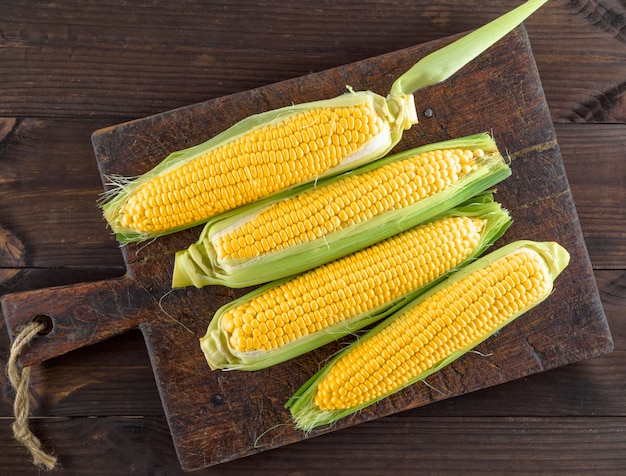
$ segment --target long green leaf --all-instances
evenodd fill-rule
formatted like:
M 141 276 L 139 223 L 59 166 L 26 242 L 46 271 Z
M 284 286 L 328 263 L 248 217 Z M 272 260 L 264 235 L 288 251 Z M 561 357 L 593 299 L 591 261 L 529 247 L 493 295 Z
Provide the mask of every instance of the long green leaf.
M 157 177 L 176 169 L 217 148 L 227 144 L 255 129 L 279 122 L 296 113 L 315 107 L 334 107 L 357 101 L 370 101 L 376 106 L 377 114 L 385 120 L 386 130 L 356 151 L 357 159 L 345 157 L 341 164 L 317 173 L 320 177 L 335 175 L 368 162 L 376 160 L 384 156 L 400 141 L 404 131 L 417 123 L 417 114 L 412 93 L 417 89 L 440 82 L 448 78 L 512 30 L 548 0 L 531 0 L 479 29 L 422 59 L 395 82 L 386 98 L 369 91 L 348 93 L 332 99 L 290 106 L 248 117 L 212 139 L 185 150 L 174 152 L 153 169 L 134 179 L 112 175 L 108 179 L 113 188 L 106 192 L 100 202 L 104 216 L 120 242 L 140 241 L 176 232 L 205 222 L 220 211 L 213 210 L 169 228 L 149 231 L 149 227 L 135 225 L 127 220 L 128 216 L 135 216 L 136 211 L 126 210 L 126 205 L 144 184 Z M 278 184 L 266 194 L 271 195 L 298 184 Z M 244 190 L 255 189 L 254 180 L 236 183 Z M 206 193 L 198 193 L 198 203 L 207 204 L 208 197 Z M 240 206 L 263 196 L 248 197 L 238 205 L 228 204 L 229 207 Z M 318 178 L 310 173 L 301 183 L 311 183 Z M 224 168 L 229 169 L 230 165 L 225 163 Z
M 391 91 L 391 95 L 398 94 L 410 94 L 419 89 L 446 80 L 485 51 L 519 25 L 549 0 L 530 0 L 520 6 L 448 45 L 430 54 L 422 59 L 394 82 Z

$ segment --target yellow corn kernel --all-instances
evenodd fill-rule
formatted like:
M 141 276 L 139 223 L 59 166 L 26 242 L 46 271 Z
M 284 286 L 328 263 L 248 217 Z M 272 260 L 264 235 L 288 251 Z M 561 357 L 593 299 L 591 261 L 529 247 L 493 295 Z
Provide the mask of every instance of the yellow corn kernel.
M 279 108 L 246 117 L 218 135 L 198 145 L 171 153 L 154 168 L 134 179 L 108 174 L 111 187 L 104 195 L 102 205 L 104 217 L 120 242 L 142 241 L 194 226 L 225 210 L 261 197 L 250 190 L 259 189 L 273 193 L 295 183 L 305 183 L 320 175 L 334 175 L 384 157 L 400 140 L 404 131 L 418 122 L 413 92 L 424 87 L 446 80 L 504 36 L 538 9 L 546 0 L 529 0 L 524 4 L 465 36 L 422 58 L 394 81 L 386 97 L 367 91 L 354 91 L 335 98 Z M 375 106 L 377 119 L 385 130 L 377 134 L 372 122 L 361 122 L 371 113 L 357 108 L 349 114 L 345 107 L 365 103 Z M 186 166 L 208 151 L 217 151 L 224 160 L 219 163 L 210 158 L 196 174 Z M 301 116 L 306 116 L 313 109 L 313 122 L 308 117 L 285 134 L 267 128 L 279 124 L 281 128 Z M 334 111 L 339 106 L 339 114 L 331 121 L 317 121 L 318 112 Z M 312 171 L 321 163 L 338 159 L 338 164 L 317 172 Z M 241 155 L 252 154 L 243 160 L 250 166 L 233 173 Z M 158 182 L 155 196 L 149 186 L 142 192 L 142 187 L 153 180 Z M 343 155 L 342 145 L 349 147 L 348 155 L 337 157 L 337 147 Z M 248 132 L 254 137 L 252 144 L 241 140 Z M 268 167 L 256 167 L 255 161 L 276 164 Z M 214 203 L 223 199 L 226 203 L 225 209 Z M 235 151 L 226 145 L 237 141 Z M 183 173 L 177 178 L 175 170 L 183 168 Z M 359 151 L 353 149 L 353 143 L 360 143 Z M 262 139 L 256 139 L 256 132 L 262 132 Z M 290 166 L 293 161 L 299 162 L 297 167 Z M 275 188 L 277 182 L 282 184 L 279 190 Z M 139 191 L 142 198 L 133 198 Z M 164 207 L 169 200 L 172 207 Z M 162 182 L 161 176 L 169 177 Z
M 266 311 L 271 310 L 276 320 L 281 319 L 276 325 L 283 328 L 286 338 L 282 345 L 293 341 L 317 328 L 325 329 L 349 318 L 375 309 L 427 284 L 452 269 L 467 258 L 478 246 L 484 224 L 483 220 L 466 217 L 452 217 L 411 230 L 367 249 L 308 272 L 231 309 L 222 316 L 222 330 L 230 334 L 229 342 L 235 352 L 252 352 L 269 351 L 279 347 L 278 343 L 269 339 L 262 344 L 254 335 L 254 331 L 266 317 Z M 233 317 L 240 314 L 250 316 L 250 320 L 243 323 L 236 335 L 233 329 Z M 306 303 L 316 309 L 307 313 L 307 319 L 317 325 L 312 326 L 299 316 Z M 411 265 L 419 257 L 425 257 L 427 265 L 419 268 Z M 313 290 L 320 290 L 320 295 L 314 300 L 309 296 Z
M 495 236 L 499 236 L 508 227 L 509 215 L 493 202 L 479 205 L 487 217 L 477 214 L 476 204 L 469 206 L 473 211 L 465 215 L 453 213 L 399 234 L 285 281 L 266 285 L 219 309 L 210 324 L 206 334 L 201 340 L 201 347 L 211 368 L 234 368 L 244 370 L 256 370 L 290 359 L 379 320 L 412 296 L 479 254 Z
M 274 196 L 209 220 L 205 225 L 197 241 L 185 249 L 177 252 L 172 277 L 172 287 L 222 284 L 231 287 L 244 287 L 300 274 L 430 220 L 479 195 L 510 175 L 511 171 L 490 135 L 484 133 L 410 149 L 356 169 L 346 174 L 321 180 L 314 185 L 287 190 Z
M 470 345 L 486 331 L 495 329 L 511 316 L 527 307 L 545 293 L 550 285 L 550 278 L 536 253 L 526 250 L 522 250 L 503 258 L 434 295 L 386 327 L 378 334 L 356 346 L 340 360 L 320 383 L 315 398 L 315 404 L 322 410 L 344 409 L 360 405 L 390 392 L 426 370 L 434 363 Z M 381 348 L 388 348 L 391 342 L 397 341 L 401 337 L 408 343 L 397 351 L 399 359 L 387 359 L 376 372 L 369 371 L 362 363 L 376 358 Z M 508 292 L 497 292 L 496 299 L 503 306 L 499 308 L 489 306 L 486 298 L 475 290 L 480 284 L 493 288 L 500 282 L 508 283 L 511 288 Z M 444 322 L 444 313 L 455 302 L 460 308 L 449 325 Z M 348 382 L 354 388 L 343 395 L 332 389 L 345 388 Z M 457 338 L 447 338 L 446 333 L 437 330 L 448 328 Z M 514 282 L 524 283 L 523 292 L 516 292 L 519 288 Z M 357 385 L 360 390 L 358 394 L 353 390 Z
M 299 390 L 287 403 L 298 428 L 308 431 L 320 425 L 326 425 L 362 409 L 423 379 L 446 366 L 492 335 L 498 330 L 547 298 L 553 290 L 553 281 L 569 263 L 569 253 L 555 242 L 536 242 L 523 240 L 509 244 L 476 261 L 457 272 L 389 317 L 337 355 Z
M 439 149 L 422 153 L 406 159 L 390 163 L 366 173 L 346 177 L 327 186 L 314 189 L 286 200 L 279 201 L 247 221 L 226 229 L 212 238 L 213 246 L 219 259 L 250 259 L 309 241 L 369 219 L 386 211 L 403 208 L 452 186 L 462 177 L 478 167 L 476 159 L 484 155 L 482 150 Z M 271 244 L 266 247 L 267 239 Z M 258 239 L 257 234 L 265 239 Z
M 370 102 L 359 105 L 325 109 L 319 108 L 301 112 L 280 122 L 266 125 L 178 167 L 143 184 L 121 209 L 118 218 L 121 226 L 143 233 L 156 233 L 183 226 L 191 221 L 195 222 L 253 201 L 294 185 L 311 179 L 339 165 L 344 159 L 385 129 L 384 122 Z M 343 145 L 332 144 L 331 134 L 338 124 L 352 138 Z M 367 128 L 367 134 L 350 134 Z M 301 142 L 295 139 L 297 133 L 301 138 Z

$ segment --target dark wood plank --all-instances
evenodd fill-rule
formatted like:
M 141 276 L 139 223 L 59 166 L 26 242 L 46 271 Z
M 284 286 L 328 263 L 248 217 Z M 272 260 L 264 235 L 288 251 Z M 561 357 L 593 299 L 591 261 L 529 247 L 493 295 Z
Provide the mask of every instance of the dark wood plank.
M 34 417 L 52 416 L 57 417 L 103 417 L 121 415 L 137 416 L 162 415 L 163 409 L 159 396 L 143 338 L 139 332 L 132 331 L 111 339 L 105 344 L 99 344 L 91 348 L 80 349 L 69 355 L 55 359 L 33 368 L 31 372 L 31 391 L 33 398 L 31 413 Z M 0 417 L 6 417 L 13 414 L 13 404 L 14 392 L 8 390 L 9 385 L 4 371 L 0 376 L 0 387 L 8 389 L 0 397 Z M 6 364 L 6 357 L 2 356 L 2 364 Z M 5 332 L 1 332 L 0 336 L 6 339 Z M 8 350 L 3 355 L 8 355 Z
M 90 135 L 97 128 L 111 123 L 106 120 L 56 119 L 52 120 L 0 118 L 0 151 L 2 158 L 0 165 L 0 222 L 23 246 L 22 265 L 34 267 L 109 266 L 122 266 L 123 260 L 117 244 L 107 228 L 97 204 L 103 189 L 91 145 Z
M 532 43 L 543 80 L 547 99 L 556 122 L 599 122 L 623 122 L 626 118 L 625 83 L 626 51 L 624 28 L 624 17 L 626 10 L 621 0 L 575 0 L 562 2 L 561 7 L 554 3 L 552 7 L 562 9 L 563 16 L 551 14 L 537 16 L 537 33 Z
M 491 355 L 489 365 L 468 358 L 448 372 L 437 374 L 429 383 L 440 391 L 436 393 L 425 387 L 413 387 L 335 426 L 339 428 L 454 396 L 607 352 L 612 347 L 594 284 L 546 105 L 540 89 L 524 32 L 521 28 L 446 84 L 417 93 L 417 102 L 435 110 L 435 117 L 406 134 L 404 145 L 431 142 L 490 128 L 514 162 L 514 174 L 499 190 L 499 196 L 517 219 L 506 241 L 524 238 L 558 240 L 572 253 L 572 261 L 547 306 L 510 326 L 481 350 L 508 349 Z M 320 361 L 336 349 L 329 347 L 267 371 L 253 374 L 231 373 L 207 374 L 206 363 L 198 351 L 197 336 L 202 335 L 213 309 L 233 297 L 219 288 L 201 291 L 171 294 L 164 301 L 173 252 L 183 247 L 189 232 L 167 236 L 148 245 L 128 245 L 123 249 L 135 285 L 122 289 L 89 286 L 82 290 L 67 288 L 7 297 L 2 301 L 6 320 L 12 328 L 37 313 L 41 302 L 54 322 L 53 331 L 32 343 L 22 362 L 34 363 L 106 337 L 125 326 L 141 324 L 181 462 L 186 469 L 196 469 L 303 439 L 304 435 L 283 424 L 289 419 L 283 403 L 303 382 L 298 376 L 312 374 Z M 162 155 L 225 129 L 224 119 L 232 121 L 263 109 L 285 105 L 285 98 L 298 96 L 302 102 L 340 94 L 345 81 L 360 89 L 387 90 L 392 80 L 419 56 L 415 48 L 354 65 L 195 106 L 102 131 L 93 136 L 101 172 L 134 175 L 157 163 Z M 269 428 L 279 428 L 264 447 L 259 447 L 255 439 Z M 196 414 L 199 408 L 211 415 L 212 433 L 206 433 L 205 420 Z M 472 99 L 451 93 L 463 89 L 463 84 L 472 84 Z M 517 84 L 513 95 L 506 77 L 514 77 Z M 186 324 L 191 333 L 179 327 L 178 322 Z M 428 44 L 421 49 L 437 48 L 436 44 Z M 563 333 L 564 327 L 577 332 Z
M 322 70 L 474 28 L 520 2 L 511 0 L 494 5 L 474 1 L 356 2 L 206 2 L 186 1 L 179 7 L 140 0 L 121 7 L 117 2 L 0 1 L 0 80 L 3 90 L 0 117 L 0 224 L 20 247 L 0 253 L 0 293 L 112 278 L 124 272 L 120 253 L 90 201 L 101 189 L 88 136 L 96 128 Z M 617 0 L 553 0 L 526 23 L 570 182 L 616 348 L 611 354 L 431 405 L 202 471 L 196 474 L 320 474 L 377 474 L 394 467 L 396 474 L 430 471 L 434 473 L 621 474 L 624 466 L 624 384 L 626 377 L 624 302 L 626 290 L 623 206 L 623 128 L 605 123 L 625 123 L 624 2 Z M 34 367 L 35 431 L 61 456 L 61 474 L 182 474 L 139 332 L 131 332 Z M 2 371 L 0 407 L 0 473 L 36 475 L 27 455 L 10 437 L 11 396 Z M 0 322 L 0 367 L 4 367 L 9 343 L 4 323 Z M 598 166 L 591 174 L 587 165 L 591 159 Z M 42 185 L 47 173 L 53 177 L 50 185 Z M 67 180 L 67 172 L 81 179 Z M 593 122 L 598 125 L 563 124 Z
M 18 271 L 18 267 L 24 265 L 24 261 L 25 249 L 23 243 L 10 231 L 0 226 L 0 284 L 1 284 L 11 279 Z
M 6 267 L 3 264 L 0 269 L 8 271 L 7 275 L 0 279 L 0 294 L 4 294 L 27 291 L 56 286 L 68 285 L 94 281 L 112 279 L 121 276 L 125 273 L 126 268 L 118 266 L 103 267 L 73 267 L 51 268 L 37 268 L 24 266 L 20 267 Z
M 622 397 L 626 392 L 626 322 L 623 318 L 623 310 L 626 306 L 626 273 L 619 271 L 595 271 L 603 303 L 616 348 L 607 355 L 567 366 L 459 397 L 444 400 L 410 412 L 423 416 L 574 416 L 626 416 L 626 400 Z M 139 332 L 131 331 L 120 336 L 51 360 L 32 369 L 32 389 L 36 398 L 33 403 L 33 413 L 37 416 L 111 416 L 120 415 L 155 416 L 163 413 L 145 343 Z M 15 284 L 40 287 L 107 278 L 101 271 L 28 270 Z M 9 340 L 4 323 L 0 319 L 0 366 L 4 367 L 9 350 Z M 12 413 L 12 392 L 6 391 L 0 399 L 0 417 L 9 417 Z M 6 376 L 3 372 L 0 376 L 0 387 L 7 388 Z
M 184 475 L 178 464 L 164 416 L 150 418 L 122 415 L 108 418 L 48 418 L 32 420 L 31 427 L 42 439 L 45 449 L 60 456 L 58 466 L 51 474 L 66 475 L 103 475 L 111 476 L 160 474 L 169 475 Z M 12 476 L 38 475 L 44 473 L 33 466 L 23 447 L 16 444 L 8 430 L 8 425 L 3 425 L 0 429 L 0 444 L 4 450 L 0 454 L 0 470 L 10 470 Z
M 626 420 L 602 418 L 533 418 L 413 417 L 398 415 L 252 456 L 191 473 L 198 476 L 237 475 L 273 475 L 277 474 L 366 476 L 371 475 L 457 474 L 472 475 L 495 474 L 591 474 L 614 475 L 622 474 L 626 459 Z M 166 422 L 163 417 L 131 418 L 121 416 L 108 418 L 46 419 L 33 421 L 33 426 L 45 441 L 51 440 L 50 445 L 60 457 L 60 467 L 53 473 L 60 475 L 103 475 L 110 476 L 160 474 L 171 476 L 186 474 L 177 465 Z M 3 426 L 0 430 L 0 466 L 4 460 L 15 462 L 11 468 L 11 476 L 39 475 L 25 457 L 23 449 L 17 446 Z
M 3 160 L 0 164 L 0 175 L 3 179 L 0 195 L 0 222 L 23 247 L 22 258 L 27 265 L 37 267 L 88 265 L 123 267 L 122 255 L 104 223 L 96 205 L 102 186 L 89 137 L 93 131 L 123 119 L 23 119 L 19 121 L 8 118 L 0 121 L 4 131 L 2 143 Z M 556 132 L 590 257 L 595 268 L 626 269 L 626 243 L 622 238 L 626 232 L 625 192 L 623 151 L 626 146 L 626 129 L 620 124 L 585 126 L 556 123 Z
M 118 415 L 162 414 L 162 406 L 159 399 L 144 340 L 140 333 L 135 331 L 124 334 L 99 347 L 83 349 L 32 369 L 31 386 L 33 395 L 32 410 L 34 415 L 74 416 L 97 415 Z M 114 278 L 124 273 L 126 268 L 62 268 L 58 269 L 14 268 L 0 268 L 0 294 Z M 0 418 L 12 415 L 14 393 L 10 391 L 6 373 L 2 372 L 0 376 L 0 387 L 8 390 L 0 395 Z M 0 366 L 4 369 L 10 350 L 10 341 L 4 319 L 0 313 Z
M 140 1 L 123 8 L 96 1 L 74 2 L 40 2 L 31 7 L 21 2 L 4 2 L 0 72 L 3 94 L 0 114 L 7 116 L 107 116 L 136 118 L 323 70 L 476 28 L 520 3 L 515 0 L 487 4 L 479 1 L 397 2 L 372 1 L 314 2 L 211 2 L 200 6 L 191 1 L 173 11 L 168 4 Z M 622 5 L 616 0 L 577 2 L 553 0 L 526 22 L 553 117 L 557 122 L 592 122 L 625 117 L 622 96 L 626 66 L 623 36 L 620 32 Z
M 600 418 L 585 420 L 562 418 L 557 426 L 552 419 L 530 418 L 493 419 L 489 418 L 407 418 L 400 415 L 352 429 L 348 432 L 340 432 L 323 439 L 312 439 L 301 448 L 297 445 L 279 450 L 272 457 L 272 465 L 280 470 L 289 463 L 279 460 L 283 451 L 288 458 L 310 451 L 323 456 L 309 466 L 306 471 L 332 471 L 343 472 L 347 468 L 355 474 L 378 474 L 390 470 L 395 474 L 414 474 L 421 472 L 433 474 L 509 474 L 516 472 L 531 474 L 564 474 L 611 471 L 623 464 L 624 431 L 620 420 L 605 420 Z M 237 463 L 253 472 L 256 458 L 262 464 L 264 455 L 258 455 Z M 555 453 L 560 455 L 558 464 L 546 469 L 546 459 L 552 458 Z M 352 447 L 351 442 L 356 438 L 361 441 L 359 447 Z M 339 447 L 345 449 L 340 452 L 332 450 Z M 370 457 L 361 458 L 362 451 Z M 397 438 L 404 442 L 398 445 Z M 591 454 L 596 449 L 599 453 Z
M 626 126 L 621 124 L 589 125 L 582 128 L 572 124 L 559 124 L 556 128 L 564 162 L 589 253 L 594 267 L 602 269 L 624 269 L 626 265 L 626 206 L 626 163 L 623 159 L 626 146 Z

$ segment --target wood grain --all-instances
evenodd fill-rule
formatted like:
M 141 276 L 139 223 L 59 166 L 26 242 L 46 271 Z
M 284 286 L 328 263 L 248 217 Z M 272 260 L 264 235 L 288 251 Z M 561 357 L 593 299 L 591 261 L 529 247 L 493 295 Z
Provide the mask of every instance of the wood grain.
M 36 9 L 19 2 L 4 2 L 2 44 L 6 46 L 0 59 L 3 93 L 0 115 L 43 117 L 71 115 L 137 118 L 316 72 L 476 28 L 520 2 L 490 2 L 488 9 L 482 3 L 445 0 L 435 2 L 397 2 L 345 0 L 341 2 L 271 2 L 261 5 L 253 1 L 236 2 L 218 1 L 200 5 L 190 1 L 164 15 L 161 7 L 150 2 L 133 2 L 133 8 L 112 8 L 109 2 L 39 2 Z M 626 72 L 626 52 L 619 38 L 621 4 L 616 0 L 587 2 L 552 0 L 525 23 L 533 40 L 533 48 L 554 119 L 559 122 L 593 122 L 608 105 L 602 99 L 621 84 Z M 27 69 L 8 68 L 27 59 Z M 63 13 L 62 21 L 56 21 L 59 12 Z
M 260 2 L 184 1 L 178 8 L 164 2 L 75 1 L 37 0 L 29 3 L 1 0 L 0 13 L 0 224 L 24 247 L 23 263 L 0 262 L 0 294 L 120 277 L 125 271 L 122 255 L 90 202 L 102 189 L 88 135 L 102 127 L 337 66 L 472 29 L 520 2 L 425 1 Z M 626 301 L 623 190 L 623 125 L 625 121 L 624 3 L 618 0 L 552 0 L 526 24 L 591 259 L 616 348 L 610 354 L 423 407 L 201 471 L 195 474 L 319 474 L 380 474 L 380 467 L 400 475 L 430 469 L 430 473 L 621 474 L 624 468 L 626 345 L 623 311 Z M 58 474 L 182 474 L 169 431 L 141 333 L 130 332 L 33 367 L 34 429 L 62 459 Z M 39 475 L 10 434 L 11 394 L 0 372 L 0 473 Z M 9 344 L 6 326 L 0 323 L 0 361 L 5 362 Z M 587 160 L 597 165 L 590 173 Z
M 615 342 L 615 349 L 609 354 L 602 357 L 574 364 L 459 397 L 438 402 L 414 411 L 418 416 L 487 416 L 497 417 L 518 416 L 626 416 L 626 400 L 622 397 L 626 391 L 626 323 L 623 317 L 623 309 L 626 304 L 626 273 L 615 271 L 596 271 L 602 302 Z M 139 331 L 131 331 L 88 348 L 80 349 L 33 368 L 34 415 L 38 417 L 80 417 L 95 415 L 106 417 L 119 415 L 150 416 L 164 415 L 143 337 Z M 31 271 L 28 279 L 38 287 L 49 287 L 50 283 L 62 284 L 58 272 L 38 277 Z M 69 275 L 78 282 L 104 278 L 101 271 L 81 272 L 75 270 Z M 0 399 L 0 415 L 10 415 L 12 405 L 10 392 L 5 392 Z M 0 355 L 7 355 L 10 342 L 3 323 L 0 327 Z M 0 387 L 6 387 L 5 374 L 0 374 Z
M 109 121 L 86 121 L 68 118 L 48 120 L 26 118 L 22 119 L 11 118 L 4 121 L 5 135 L 0 141 L 0 149 L 3 159 L 0 163 L 0 192 L 1 222 L 16 238 L 24 243 L 28 249 L 23 258 L 25 265 L 33 267 L 104 266 L 123 266 L 122 256 L 112 235 L 108 232 L 97 203 L 102 193 L 102 185 L 90 141 L 90 136 L 95 127 L 108 125 Z
M 0 203 L 2 224 L 10 229 L 16 239 L 29 244 L 28 265 L 36 268 L 60 266 L 114 266 L 125 267 L 120 249 L 108 230 L 95 203 L 103 189 L 90 140 L 93 131 L 116 124 L 112 119 L 91 119 L 79 120 L 60 118 L 35 120 L 29 119 L 4 121 L 11 124 L 3 145 L 4 162 L 0 162 L 0 175 L 3 181 L 0 191 Z M 591 124 L 582 129 L 578 125 L 556 123 L 555 130 L 584 232 L 588 250 L 595 268 L 626 269 L 626 242 L 618 224 L 626 222 L 626 214 L 624 194 L 626 177 L 623 158 L 626 130 L 623 124 Z M 86 199 L 68 202 L 67 197 L 75 193 L 77 187 Z M 595 163 L 594 174 L 589 174 L 589 163 Z M 61 220 L 69 226 L 55 226 Z M 40 173 L 46 169 L 45 180 Z M 75 180 L 68 179 L 69 173 Z
M 572 125 L 560 125 L 557 129 L 563 157 L 567 170 L 568 177 L 584 231 L 586 245 L 589 249 L 595 267 L 605 269 L 624 269 L 626 257 L 626 236 L 617 224 L 626 216 L 626 163 L 623 159 L 626 148 L 626 126 L 622 124 L 598 125 L 587 126 L 585 135 Z
M 380 467 L 394 468 L 397 474 L 413 474 L 412 468 L 429 463 L 433 474 L 469 471 L 479 473 L 488 469 L 496 473 L 511 471 L 510 462 L 532 466 L 526 473 L 558 474 L 585 473 L 619 474 L 623 465 L 626 406 L 623 395 L 626 390 L 626 329 L 622 310 L 626 303 L 626 279 L 621 272 L 608 271 L 598 273 L 603 302 L 614 336 L 621 337 L 614 352 L 604 357 L 554 370 L 517 381 L 441 402 L 300 443 L 196 472 L 200 475 L 231 474 L 274 474 L 278 471 L 317 475 L 322 468 L 330 474 L 380 474 Z M 35 368 L 34 394 L 38 403 L 32 427 L 51 449 L 64 458 L 60 474 L 155 474 L 182 475 L 158 394 L 141 335 L 128 333 L 87 349 L 80 350 Z M 21 475 L 35 474 L 22 448 L 15 444 L 6 430 L 0 433 L 0 443 L 4 450 L 0 462 L 11 461 L 12 474 Z M 10 397 L 6 394 L 0 402 L 1 415 L 10 415 Z M 559 464 L 548 464 L 558 454 Z M 6 345 L 8 339 L 1 339 L 0 346 Z
M 314 431 L 315 435 L 493 385 L 608 352 L 613 347 L 600 304 L 549 115 L 524 30 L 520 28 L 446 83 L 416 93 L 416 103 L 434 112 L 433 116 L 405 134 L 401 146 L 428 143 L 490 129 L 513 162 L 513 176 L 499 188 L 499 198 L 516 219 L 505 241 L 520 239 L 557 240 L 571 252 L 572 260 L 549 302 L 526 319 L 517 321 L 480 349 L 491 356 L 488 363 L 468 357 L 429 379 L 429 385 L 408 389 L 330 428 Z M 206 362 L 197 349 L 197 338 L 202 335 L 214 310 L 234 295 L 218 287 L 168 295 L 173 253 L 192 238 L 193 229 L 145 244 L 124 246 L 123 251 L 129 273 L 124 279 L 6 296 L 2 300 L 4 317 L 14 333 L 25 320 L 42 313 L 52 318 L 52 332 L 33 342 L 21 361 L 28 366 L 140 325 L 144 336 L 181 464 L 186 469 L 198 469 L 298 441 L 306 436 L 290 427 L 283 403 L 302 383 L 301 375 L 312 375 L 320 362 L 338 348 L 332 345 L 270 370 L 252 373 L 206 373 Z M 192 106 L 99 131 L 92 137 L 101 174 L 137 175 L 157 164 L 168 153 L 214 136 L 239 118 L 285 104 L 285 98 L 299 97 L 302 102 L 340 95 L 344 83 L 361 90 L 388 91 L 394 78 L 411 66 L 416 59 L 450 41 L 446 39 L 291 81 Z M 473 92 L 472 100 L 453 92 L 470 87 Z M 576 292 L 578 299 L 564 298 Z M 564 335 L 565 328 L 577 329 Z M 208 420 L 212 430 L 206 434 Z
M 373 475 L 387 474 L 393 467 L 393 474 L 413 476 L 417 470 L 429 474 L 484 474 L 487 467 L 492 474 L 590 474 L 619 475 L 626 461 L 626 445 L 623 435 L 626 430 L 623 420 L 592 417 L 581 418 L 563 417 L 558 419 L 542 417 L 424 417 L 399 415 L 364 424 L 336 433 L 223 464 L 216 467 L 191 473 L 198 476 L 295 474 L 299 475 L 336 474 Z M 163 417 L 133 418 L 121 417 L 86 419 L 52 419 L 34 422 L 33 426 L 42 437 L 60 442 L 55 447 L 59 454 L 72 454 L 72 459 L 66 459 L 68 469 L 61 467 L 59 472 L 77 475 L 99 472 L 110 476 L 145 475 L 183 475 L 170 444 L 167 423 Z M 16 476 L 35 474 L 23 456 L 23 451 L 0 434 L 4 457 L 16 462 L 11 474 Z M 94 467 L 93 461 L 107 461 L 106 467 Z M 551 464 L 555 454 L 559 455 L 557 464 Z

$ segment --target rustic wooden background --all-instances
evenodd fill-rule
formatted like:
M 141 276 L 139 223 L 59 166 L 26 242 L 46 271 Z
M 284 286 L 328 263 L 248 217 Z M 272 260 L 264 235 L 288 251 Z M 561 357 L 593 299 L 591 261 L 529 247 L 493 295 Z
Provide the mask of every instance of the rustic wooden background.
M 99 128 L 351 62 L 472 29 L 518 5 L 521 1 L 266 1 L 180 1 L 174 6 L 168 1 L 0 1 L 0 294 L 121 276 L 125 270 L 121 254 L 94 205 L 102 189 L 89 135 Z M 313 439 L 201 471 L 195 474 L 379 474 L 568 473 L 622 474 L 626 465 L 626 321 L 622 310 L 626 302 L 626 162 L 626 1 L 551 1 L 526 23 L 615 345 L 611 354 Z M 141 333 L 132 331 L 33 368 L 33 429 L 60 458 L 58 474 L 147 475 L 181 475 Z M 12 395 L 3 371 L 0 377 L 0 474 L 37 474 L 23 448 L 11 440 Z M 0 326 L 0 359 L 4 368 L 10 344 L 3 322 Z

